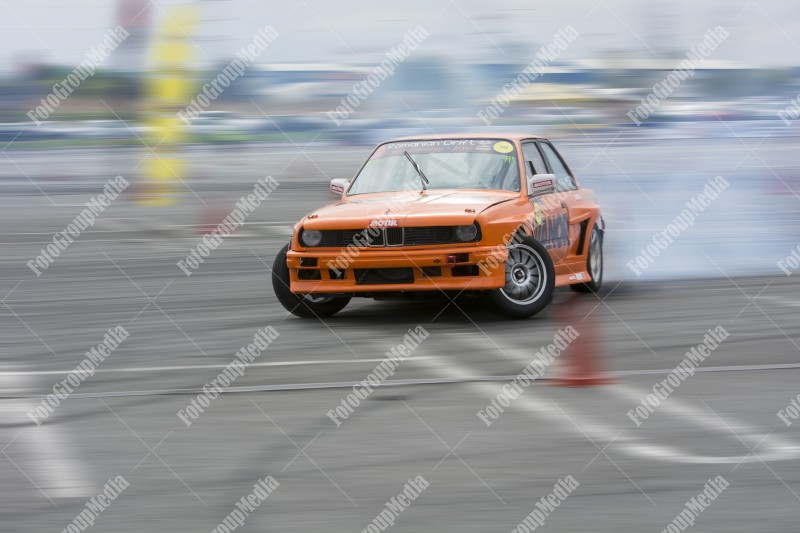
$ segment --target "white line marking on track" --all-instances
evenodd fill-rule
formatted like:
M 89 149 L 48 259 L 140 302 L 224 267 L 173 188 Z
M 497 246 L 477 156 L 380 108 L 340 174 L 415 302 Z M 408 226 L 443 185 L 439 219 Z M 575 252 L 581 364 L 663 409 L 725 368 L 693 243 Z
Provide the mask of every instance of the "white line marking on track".
M 748 455 L 743 462 L 757 462 L 771 460 L 783 460 L 797 458 L 800 454 L 800 447 L 792 444 L 773 434 L 765 435 L 759 435 L 759 429 L 728 418 L 723 421 L 707 411 L 689 405 L 674 397 L 670 396 L 654 409 L 658 411 L 671 413 L 682 421 L 711 431 L 715 431 L 731 437 L 740 439 L 753 449 L 759 448 L 759 457 Z M 632 402 L 630 406 L 635 408 L 650 391 L 642 391 L 632 386 L 621 384 L 613 384 L 602 389 Z M 696 462 L 709 463 L 737 463 L 742 462 L 742 456 L 736 457 L 695 456 Z
M 183 370 L 224 369 L 227 364 L 217 365 L 190 365 L 112 368 L 105 368 L 95 369 L 96 373 L 141 373 Z M 248 367 L 273 367 L 315 365 L 336 364 L 352 364 L 383 361 L 383 358 L 366 358 L 358 359 L 277 361 L 248 364 Z M 707 372 L 705 373 L 740 371 L 758 371 L 800 369 L 800 363 L 781 364 L 737 365 L 706 367 L 695 368 L 696 373 Z M 0 377 L 12 376 L 64 375 L 73 371 L 73 369 L 62 369 L 58 370 L 22 370 L 0 371 Z M 643 369 L 619 371 L 611 374 L 612 377 L 647 375 L 666 375 L 673 371 L 672 367 L 662 369 Z M 474 374 L 468 381 L 495 380 L 503 376 L 485 376 Z M 405 359 L 407 361 L 430 359 L 430 356 L 412 356 Z M 521 361 L 531 362 L 527 359 L 520 357 Z M 515 350 L 505 350 L 507 354 Z M 512 379 L 513 375 L 506 378 Z
M 0 420 L 7 428 L 0 427 L 0 434 L 4 436 L 1 446 L 5 446 L 17 435 L 13 445 L 3 453 L 8 453 L 15 465 L 49 498 L 89 497 L 91 489 L 90 484 L 80 473 L 85 470 L 69 454 L 74 449 L 57 427 L 46 424 L 37 427 L 25 414 L 38 405 L 31 401 L 1 399 L 0 404 Z M 0 380 L 0 388 L 7 390 L 22 388 L 28 385 L 17 380 Z M 13 454 L 21 448 L 24 454 Z
M 766 296 L 756 297 L 757 300 L 764 300 L 771 303 L 787 307 L 800 307 L 800 301 L 792 300 L 780 297 Z
M 382 362 L 386 358 L 366 358 L 362 359 L 309 360 L 291 361 L 276 361 L 253 363 L 248 363 L 247 368 L 262 367 L 300 366 L 307 365 L 342 364 L 373 363 Z M 156 372 L 182 370 L 223 369 L 229 363 L 223 364 L 165 366 L 110 368 L 96 368 L 95 373 Z M 0 371 L 0 377 L 9 376 L 64 375 L 70 373 L 75 369 L 60 370 L 38 370 Z M 405 359 L 406 361 L 424 359 L 426 356 L 413 356 Z
M 514 400 L 514 407 L 545 417 L 593 440 L 613 442 L 612 447 L 633 456 L 673 463 L 694 464 L 731 464 L 794 459 L 800 456 L 800 446 L 794 445 L 774 436 L 758 435 L 757 430 L 739 422 L 729 420 L 722 422 L 704 411 L 676 402 L 667 409 L 684 418 L 692 419 L 706 429 L 710 427 L 730 435 L 733 440 L 739 441 L 731 431 L 735 431 L 742 440 L 763 448 L 769 439 L 768 450 L 757 455 L 749 453 L 744 456 L 708 456 L 692 454 L 675 447 L 643 442 L 640 437 L 630 434 L 620 434 L 619 429 L 594 420 L 590 421 L 579 414 L 567 411 L 528 388 L 523 395 Z M 440 357 L 433 357 L 422 362 L 442 375 L 467 381 L 469 374 L 464 368 Z M 618 385 L 598 386 L 597 391 L 609 391 L 618 396 L 623 395 L 626 399 L 635 398 L 635 406 L 648 391 L 640 392 L 633 387 Z M 503 390 L 489 383 L 472 381 L 470 385 L 487 395 L 487 400 Z M 511 352 L 515 359 L 520 358 L 519 350 L 505 350 L 500 355 Z M 451 345 L 465 342 L 462 337 L 453 337 Z M 492 347 L 492 353 L 496 352 L 496 348 Z M 668 403 L 676 399 L 669 398 Z

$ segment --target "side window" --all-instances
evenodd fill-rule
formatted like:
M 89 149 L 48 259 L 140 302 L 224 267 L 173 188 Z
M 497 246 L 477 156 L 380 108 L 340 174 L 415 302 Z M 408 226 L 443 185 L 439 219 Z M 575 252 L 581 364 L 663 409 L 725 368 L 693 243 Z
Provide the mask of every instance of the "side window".
M 525 160 L 526 176 L 532 176 L 536 174 L 547 174 L 547 169 L 541 155 L 535 143 L 531 142 L 523 143 L 522 147 L 523 155 Z
M 555 186 L 556 192 L 562 192 L 572 190 L 576 190 L 577 188 L 571 175 L 552 146 L 548 143 L 542 142 L 540 146 L 553 174 L 557 177 Z

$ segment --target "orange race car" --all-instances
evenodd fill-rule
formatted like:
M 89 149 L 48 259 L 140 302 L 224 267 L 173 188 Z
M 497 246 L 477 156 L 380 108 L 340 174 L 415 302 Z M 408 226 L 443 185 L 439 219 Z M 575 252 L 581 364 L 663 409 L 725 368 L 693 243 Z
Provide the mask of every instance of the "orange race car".
M 295 225 L 291 241 L 276 255 L 272 275 L 273 287 L 279 301 L 289 311 L 300 317 L 325 317 L 340 311 L 354 296 L 375 298 L 426 291 L 453 295 L 465 291 L 477 291 L 505 315 L 520 318 L 536 314 L 549 303 L 554 287 L 568 285 L 579 292 L 596 292 L 602 283 L 604 222 L 593 192 L 580 187 L 566 163 L 548 140 L 529 134 L 425 136 L 393 140 L 379 145 L 352 180 L 332 179 L 330 189 L 342 198 L 309 214 Z

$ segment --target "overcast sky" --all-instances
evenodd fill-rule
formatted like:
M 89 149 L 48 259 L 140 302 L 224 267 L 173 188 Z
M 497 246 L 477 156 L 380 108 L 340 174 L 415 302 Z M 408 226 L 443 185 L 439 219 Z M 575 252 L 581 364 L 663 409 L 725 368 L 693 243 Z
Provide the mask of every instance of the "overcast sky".
M 800 65 L 800 2 L 775 0 L 746 1 L 738 0 L 673 0 L 661 3 L 632 0 L 550 0 L 405 0 L 401 1 L 317 0 L 208 0 L 194 3 L 202 9 L 202 23 L 194 37 L 197 64 L 223 60 L 252 39 L 258 28 L 271 24 L 281 35 L 261 57 L 262 62 L 294 62 L 377 63 L 389 48 L 400 42 L 406 31 L 420 24 L 431 34 L 417 53 L 443 55 L 455 61 L 529 61 L 538 47 L 549 42 L 558 29 L 571 24 L 582 34 L 567 50 L 564 59 L 586 59 L 600 57 L 607 51 L 622 50 L 646 58 L 667 47 L 682 52 L 699 43 L 707 29 L 721 24 L 731 35 L 713 54 L 712 59 L 729 60 L 749 65 Z M 1 0 L 0 5 L 0 69 L 8 70 L 30 59 L 75 65 L 92 46 L 100 42 L 105 31 L 116 24 L 115 16 L 118 0 Z M 173 8 L 190 2 L 176 0 L 154 0 L 153 18 L 158 21 Z M 120 0 L 135 3 L 139 0 Z

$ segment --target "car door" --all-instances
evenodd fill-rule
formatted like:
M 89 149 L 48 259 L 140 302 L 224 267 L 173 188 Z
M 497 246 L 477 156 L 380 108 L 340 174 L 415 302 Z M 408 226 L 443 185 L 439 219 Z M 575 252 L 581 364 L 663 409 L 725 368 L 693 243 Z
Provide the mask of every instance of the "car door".
M 581 233 L 581 221 L 576 210 L 583 202 L 574 177 L 564 160 L 555 148 L 549 141 L 541 140 L 538 144 L 549 171 L 555 176 L 555 198 L 565 210 L 569 250 L 573 253 L 579 248 L 578 243 Z
M 533 209 L 533 230 L 534 238 L 547 248 L 556 260 L 564 260 L 569 249 L 568 216 L 566 205 L 555 193 L 534 196 L 529 198 Z M 551 172 L 536 141 L 527 141 L 522 143 L 523 156 L 525 160 L 526 177 L 530 177 L 540 174 L 547 174 Z

